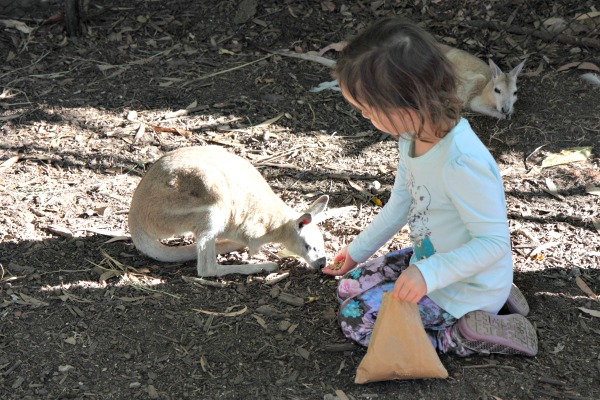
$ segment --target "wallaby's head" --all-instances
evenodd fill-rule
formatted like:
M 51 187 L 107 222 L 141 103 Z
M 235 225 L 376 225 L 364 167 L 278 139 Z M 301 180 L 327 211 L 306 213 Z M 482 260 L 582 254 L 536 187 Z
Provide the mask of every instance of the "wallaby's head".
M 314 201 L 304 213 L 296 219 L 290 222 L 294 223 L 294 229 L 296 234 L 291 237 L 288 242 L 284 243 L 288 250 L 300 256 L 309 264 L 310 268 L 314 270 L 323 268 L 326 264 L 324 242 L 322 234 L 317 224 L 319 218 L 315 218 L 318 214 L 324 211 L 328 203 L 329 197 L 325 195 Z
M 492 74 L 493 90 L 492 94 L 497 111 L 505 115 L 509 120 L 513 111 L 513 106 L 517 98 L 517 78 L 525 63 L 525 59 L 508 73 L 503 73 L 499 67 L 489 58 L 489 64 Z

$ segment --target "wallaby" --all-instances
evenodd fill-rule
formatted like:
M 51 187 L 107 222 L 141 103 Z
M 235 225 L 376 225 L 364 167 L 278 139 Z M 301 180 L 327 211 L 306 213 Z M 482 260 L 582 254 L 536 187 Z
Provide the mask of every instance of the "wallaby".
M 454 66 L 459 78 L 458 98 L 462 103 L 463 108 L 500 119 L 510 119 L 513 112 L 513 106 L 517 98 L 517 78 L 525 63 L 525 59 L 508 73 L 503 73 L 499 67 L 489 58 L 489 67 L 480 59 L 465 51 L 441 44 L 442 51 Z
M 275 271 L 279 266 L 275 263 L 267 263 L 243 265 L 217 265 L 217 255 L 248 247 L 250 255 L 257 253 L 264 244 L 272 242 L 281 243 L 288 249 L 306 260 L 312 269 L 324 267 L 326 262 L 323 237 L 317 225 L 316 215 L 325 210 L 329 199 L 325 194 L 313 202 L 304 213 L 297 212 L 285 204 L 273 191 L 257 169 L 244 159 L 217 146 L 180 148 L 164 155 L 149 169 L 138 185 L 132 198 L 128 221 L 133 243 L 140 252 L 159 261 L 168 262 L 179 262 L 197 259 L 197 274 L 202 277 L 219 276 L 235 273 L 248 275 L 264 271 Z M 184 246 L 169 246 L 162 244 L 160 240 L 189 233 L 193 234 L 196 244 Z

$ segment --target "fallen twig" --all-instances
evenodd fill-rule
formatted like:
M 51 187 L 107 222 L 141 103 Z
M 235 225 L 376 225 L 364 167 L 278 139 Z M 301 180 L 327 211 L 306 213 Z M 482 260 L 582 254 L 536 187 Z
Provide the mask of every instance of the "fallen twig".
M 269 54 L 269 55 L 253 61 L 234 67 L 224 70 L 219 71 L 212 73 L 207 74 L 195 79 L 183 83 L 181 86 L 184 87 L 190 84 L 198 82 L 209 78 L 230 72 L 236 70 L 244 68 L 248 66 L 264 60 L 268 58 L 272 57 L 273 54 Z
M 231 285 L 231 283 L 227 282 L 220 282 L 207 280 L 203 278 L 190 276 L 182 276 L 182 278 L 185 282 L 197 284 L 204 286 L 223 288 L 227 287 Z
M 302 53 L 297 53 L 285 50 L 267 50 L 271 53 L 293 58 L 305 60 L 319 63 L 328 67 L 333 67 L 337 62 L 334 60 L 317 55 Z

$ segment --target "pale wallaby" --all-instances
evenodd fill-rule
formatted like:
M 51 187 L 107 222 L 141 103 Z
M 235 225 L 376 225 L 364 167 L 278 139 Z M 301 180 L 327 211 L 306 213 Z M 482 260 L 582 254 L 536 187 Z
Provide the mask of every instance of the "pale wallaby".
M 459 78 L 458 98 L 462 103 L 463 108 L 500 119 L 510 119 L 513 112 L 513 106 L 517 98 L 517 78 L 525 63 L 525 59 L 508 73 L 503 73 L 499 67 L 490 59 L 489 66 L 478 58 L 465 51 L 441 44 L 442 51 L 454 66 Z
M 133 242 L 138 250 L 149 257 L 166 262 L 179 262 L 197 259 L 197 272 L 200 277 L 219 276 L 234 273 L 249 275 L 263 271 L 274 271 L 279 266 L 275 263 L 236 265 L 218 265 L 216 255 L 248 247 L 250 255 L 255 254 L 264 244 L 272 242 L 281 243 L 289 250 L 305 259 L 312 269 L 324 267 L 326 262 L 323 237 L 317 225 L 316 215 L 325 210 L 329 199 L 325 194 L 313 202 L 304 213 L 297 212 L 285 204 L 273 191 L 257 169 L 244 159 L 217 146 L 180 148 L 164 155 L 149 169 L 136 188 L 131 203 L 128 222 Z M 160 240 L 188 233 L 193 233 L 196 244 L 185 246 L 166 246 Z

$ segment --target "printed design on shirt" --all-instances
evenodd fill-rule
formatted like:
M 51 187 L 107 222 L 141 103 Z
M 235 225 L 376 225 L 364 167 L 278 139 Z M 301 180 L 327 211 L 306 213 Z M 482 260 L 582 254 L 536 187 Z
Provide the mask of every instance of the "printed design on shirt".
M 427 237 L 431 236 L 431 232 L 429 228 L 429 208 L 431 204 L 431 194 L 427 187 L 423 185 L 415 185 L 414 178 L 411 173 L 407 178 L 407 186 L 410 193 L 411 193 L 412 199 L 408 214 L 408 222 L 410 229 L 410 237 L 414 244 L 419 243 Z
M 427 237 L 422 240 L 414 243 L 414 254 L 417 260 L 425 259 L 431 256 L 435 253 L 435 249 L 429 237 Z
M 412 196 L 412 200 L 408 214 L 408 222 L 410 229 L 410 236 L 413 243 L 413 247 L 415 258 L 419 260 L 427 258 L 435 253 L 435 249 L 430 239 L 431 233 L 429 226 L 429 208 L 431 204 L 431 194 L 427 187 L 423 185 L 415 185 L 414 175 L 410 174 L 407 177 L 407 187 Z

